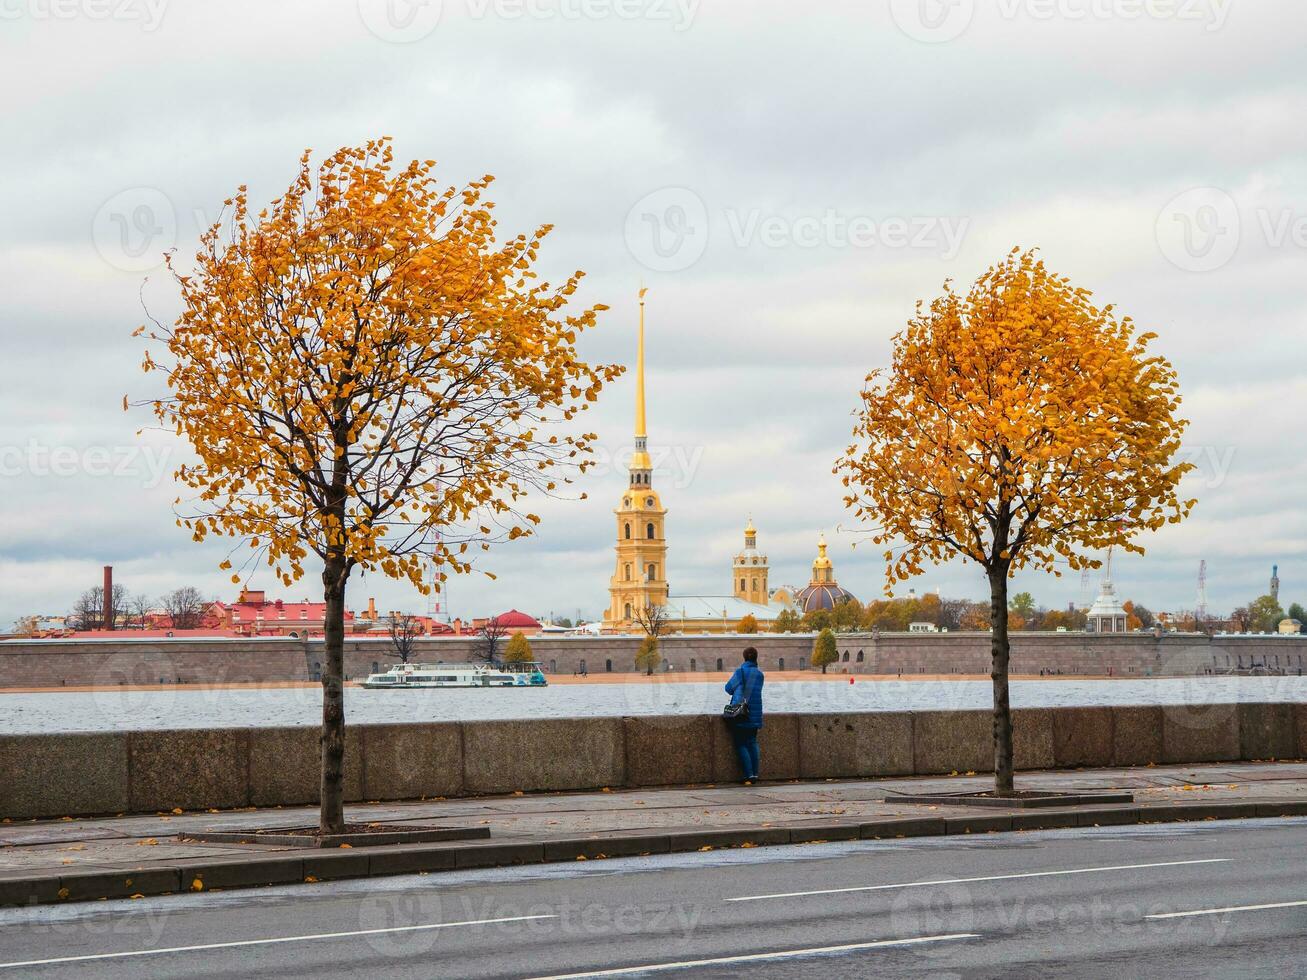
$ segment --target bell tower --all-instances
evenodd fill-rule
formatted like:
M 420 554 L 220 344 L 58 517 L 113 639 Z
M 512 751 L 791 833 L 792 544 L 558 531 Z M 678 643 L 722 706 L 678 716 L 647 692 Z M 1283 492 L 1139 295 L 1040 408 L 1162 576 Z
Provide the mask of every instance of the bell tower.
M 610 583 L 610 604 L 605 616 L 605 624 L 614 627 L 630 626 L 634 615 L 641 609 L 666 603 L 669 592 L 666 568 L 665 510 L 656 491 L 652 487 L 652 464 L 647 448 L 647 435 L 644 366 L 644 309 L 646 288 L 641 288 L 639 295 L 639 325 L 636 372 L 636 416 L 634 450 L 629 469 L 628 486 L 616 511 L 616 568 Z
M 744 533 L 744 549 L 735 556 L 733 564 L 733 588 L 735 597 L 753 603 L 765 605 L 769 602 L 768 567 L 767 556 L 757 550 L 757 532 L 750 517 Z

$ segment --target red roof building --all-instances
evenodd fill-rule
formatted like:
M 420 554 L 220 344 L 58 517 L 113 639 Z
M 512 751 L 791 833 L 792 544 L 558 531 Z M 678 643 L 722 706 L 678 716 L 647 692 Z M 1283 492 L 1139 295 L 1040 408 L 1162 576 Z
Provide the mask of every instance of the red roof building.
M 211 609 L 221 628 L 230 630 L 241 636 L 322 636 L 324 631 L 325 602 L 286 602 L 280 599 L 268 602 L 265 591 L 242 589 L 238 598 L 232 605 L 217 601 Z M 344 615 L 346 632 L 352 631 L 354 613 L 347 610 Z
M 542 627 L 541 623 L 529 615 L 513 609 L 493 617 L 490 621 L 512 633 L 519 632 L 529 636 L 534 635 L 540 631 Z

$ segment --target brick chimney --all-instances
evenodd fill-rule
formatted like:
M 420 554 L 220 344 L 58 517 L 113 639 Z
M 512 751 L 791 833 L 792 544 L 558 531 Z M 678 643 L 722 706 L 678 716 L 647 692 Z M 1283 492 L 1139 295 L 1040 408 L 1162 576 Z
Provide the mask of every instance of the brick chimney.
M 113 571 L 112 566 L 106 564 L 103 568 L 102 607 L 102 629 L 112 630 L 116 627 L 113 603 Z
M 375 622 L 377 619 L 377 612 L 375 603 L 375 599 L 370 597 L 368 600 L 367 617 L 370 621 Z

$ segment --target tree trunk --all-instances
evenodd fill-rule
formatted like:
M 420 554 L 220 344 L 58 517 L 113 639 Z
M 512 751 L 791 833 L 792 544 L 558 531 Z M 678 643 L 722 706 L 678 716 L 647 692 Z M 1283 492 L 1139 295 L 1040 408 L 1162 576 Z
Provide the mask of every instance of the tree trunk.
M 989 571 L 991 594 L 991 653 L 992 663 L 991 676 L 993 692 L 993 728 L 995 791 L 997 796 L 1010 796 L 1013 792 L 1013 764 L 1012 731 L 1009 692 L 1009 664 L 1010 656 L 1007 604 L 1008 570 L 1006 564 Z
M 321 734 L 320 834 L 341 833 L 344 828 L 343 797 L 344 728 L 343 679 L 343 656 L 345 589 L 348 567 L 343 557 L 333 556 L 326 561 L 323 574 L 325 609 L 324 624 L 324 660 L 321 678 L 323 715 Z

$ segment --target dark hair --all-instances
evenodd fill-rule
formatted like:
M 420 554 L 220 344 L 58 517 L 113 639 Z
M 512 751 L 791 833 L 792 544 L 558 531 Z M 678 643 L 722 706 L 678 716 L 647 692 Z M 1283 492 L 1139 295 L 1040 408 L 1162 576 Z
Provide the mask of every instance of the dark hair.
M 743 652 L 743 657 L 745 661 L 756 663 L 758 656 L 758 651 L 753 647 L 747 647 Z

